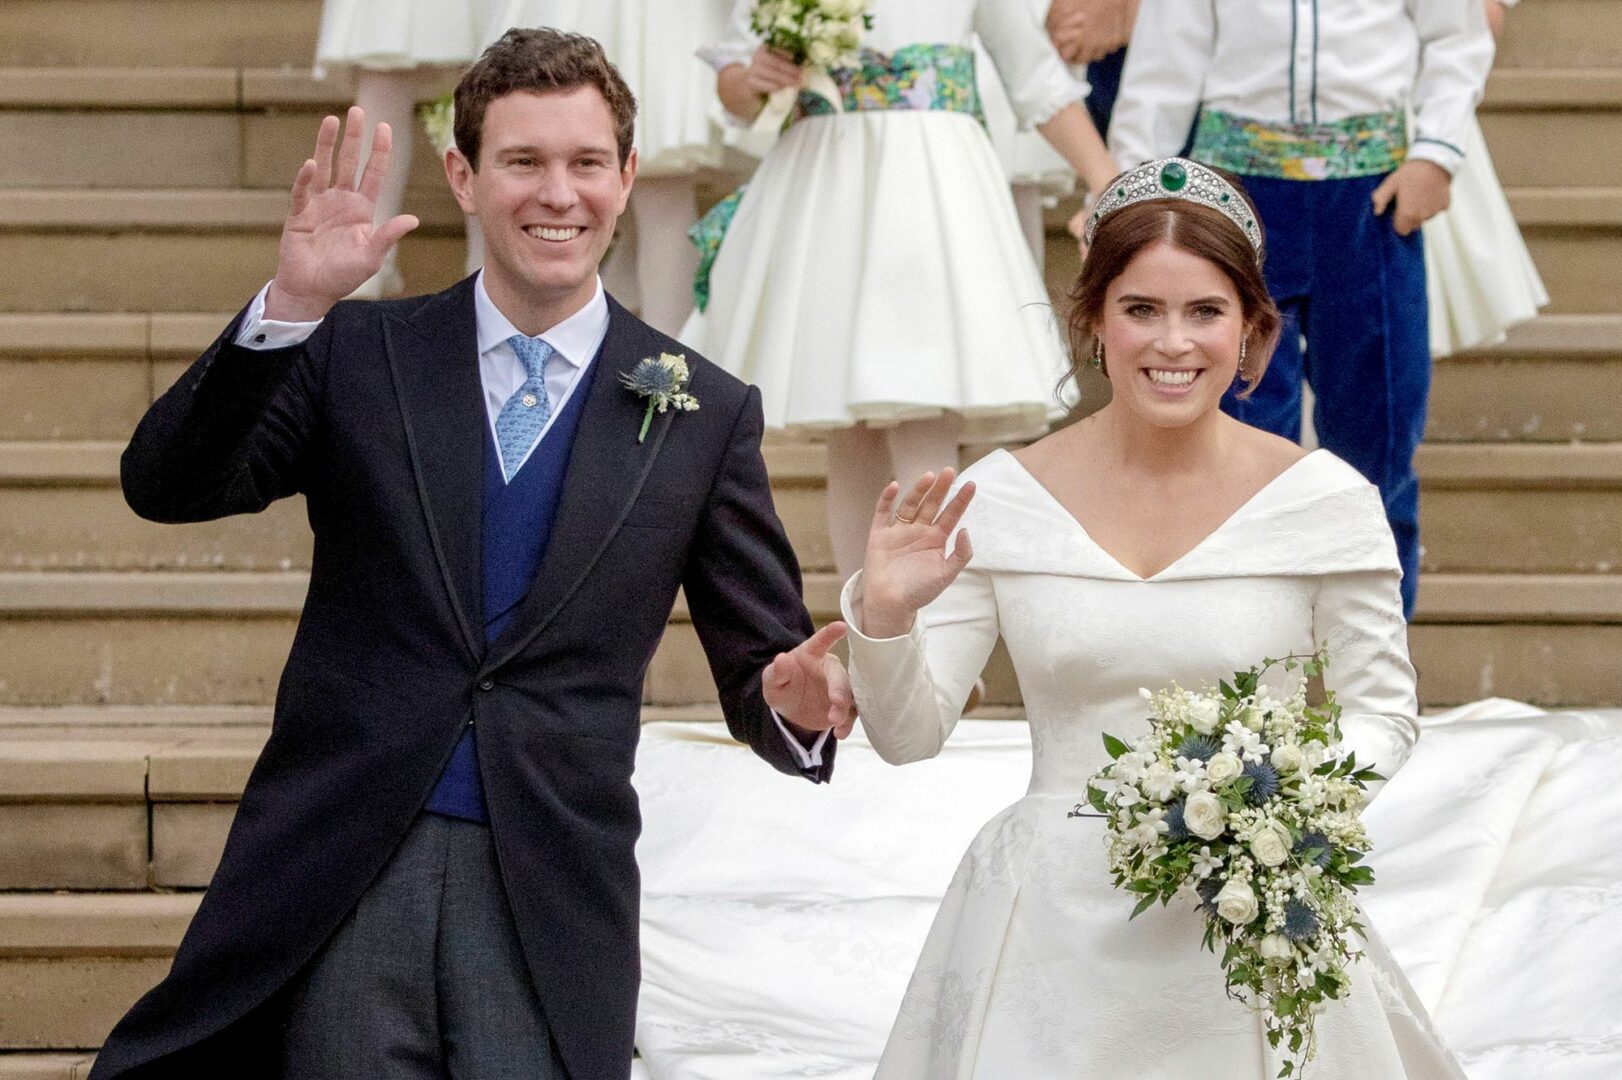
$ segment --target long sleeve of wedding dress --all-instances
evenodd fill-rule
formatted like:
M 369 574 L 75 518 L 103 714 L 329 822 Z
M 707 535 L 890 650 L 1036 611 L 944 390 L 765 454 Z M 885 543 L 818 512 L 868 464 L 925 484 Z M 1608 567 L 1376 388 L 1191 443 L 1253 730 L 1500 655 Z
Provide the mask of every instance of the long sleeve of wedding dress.
M 861 572 L 849 580 L 841 596 L 842 615 L 849 627 L 850 671 L 856 699 L 871 710 L 863 712 L 863 728 L 879 756 L 894 765 L 930 758 L 938 754 L 960 717 L 968 695 L 999 635 L 996 601 L 990 573 L 970 567 L 933 603 L 919 615 L 908 635 L 882 639 L 870 638 L 861 631 Z
M 1341 724 L 1344 749 L 1355 754 L 1358 764 L 1373 768 L 1388 780 L 1408 759 L 1419 736 L 1415 675 L 1407 650 L 1407 629 L 1402 610 L 1398 575 L 1388 570 L 1330 575 L 1322 579 L 1313 612 L 1314 639 L 1328 648 L 1329 661 L 1324 686 L 1333 692 L 1342 709 Z M 1375 797 L 1383 783 L 1371 784 L 1368 798 Z

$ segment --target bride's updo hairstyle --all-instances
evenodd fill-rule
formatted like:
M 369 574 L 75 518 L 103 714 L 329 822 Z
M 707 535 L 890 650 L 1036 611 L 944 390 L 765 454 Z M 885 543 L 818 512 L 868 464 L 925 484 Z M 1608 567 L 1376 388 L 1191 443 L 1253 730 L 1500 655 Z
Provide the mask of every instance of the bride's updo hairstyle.
M 1260 267 L 1266 249 L 1256 250 L 1239 226 L 1217 209 L 1187 199 L 1159 198 L 1134 203 L 1108 213 L 1099 221 L 1077 281 L 1068 298 L 1071 306 L 1067 329 L 1071 348 L 1071 379 L 1076 377 L 1095 352 L 1095 327 L 1102 325 L 1108 287 L 1141 251 L 1159 241 L 1212 262 L 1224 272 L 1237 291 L 1247 332 L 1245 363 L 1239 374 L 1244 384 L 1240 397 L 1248 397 L 1262 378 L 1280 335 L 1281 316 L 1266 287 Z M 1236 176 L 1221 173 L 1248 204 L 1259 228 L 1259 217 Z

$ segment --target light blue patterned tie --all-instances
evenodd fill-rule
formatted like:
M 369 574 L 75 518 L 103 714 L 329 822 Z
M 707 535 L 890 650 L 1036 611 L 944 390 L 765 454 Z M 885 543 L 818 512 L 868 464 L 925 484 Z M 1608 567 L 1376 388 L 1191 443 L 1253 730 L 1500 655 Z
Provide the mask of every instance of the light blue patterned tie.
M 527 372 L 526 380 L 504 405 L 497 419 L 496 431 L 505 479 L 509 482 L 544 428 L 551 414 L 551 404 L 544 385 L 545 362 L 553 355 L 554 349 L 542 340 L 522 335 L 515 335 L 507 339 Z

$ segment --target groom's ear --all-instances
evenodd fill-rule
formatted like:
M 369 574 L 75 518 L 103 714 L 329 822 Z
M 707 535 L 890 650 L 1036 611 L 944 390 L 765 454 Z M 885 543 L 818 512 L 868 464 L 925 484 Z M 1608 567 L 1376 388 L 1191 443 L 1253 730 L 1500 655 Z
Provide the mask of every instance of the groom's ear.
M 475 169 L 458 148 L 453 145 L 446 151 L 443 164 L 449 185 L 458 203 L 464 214 L 473 215 L 476 209 L 472 193 Z
M 639 163 L 638 151 L 634 146 L 630 151 L 620 172 L 620 178 L 622 186 L 617 213 L 621 215 L 625 212 L 634 183 Z

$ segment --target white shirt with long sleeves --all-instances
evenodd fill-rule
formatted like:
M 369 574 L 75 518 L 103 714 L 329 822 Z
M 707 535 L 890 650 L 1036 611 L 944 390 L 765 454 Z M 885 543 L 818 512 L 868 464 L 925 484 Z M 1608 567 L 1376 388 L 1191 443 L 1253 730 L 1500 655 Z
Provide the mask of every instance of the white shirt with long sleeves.
M 609 329 L 610 315 L 605 290 L 599 278 L 592 298 L 581 309 L 537 336 L 554 349 L 545 366 L 544 384 L 553 408 L 550 418 L 520 462 L 526 462 L 575 392 L 583 375 L 599 351 Z M 484 285 L 482 270 L 475 281 L 475 308 L 480 377 L 492 438 L 501 409 L 529 376 L 508 339 L 520 332 L 495 304 Z M 308 338 L 320 324 L 320 320 L 305 322 L 270 320 L 263 317 L 266 296 L 269 283 L 252 300 L 234 339 L 235 344 L 255 351 L 296 346 Z M 808 750 L 794 735 L 775 709 L 772 714 L 784 738 L 804 770 L 821 767 L 828 731 L 822 732 Z
M 1404 111 L 1412 114 L 1409 157 L 1432 161 L 1453 173 L 1463 159 L 1466 136 L 1495 51 L 1479 0 L 1143 0 L 1128 51 L 1118 99 L 1109 130 L 1109 146 L 1123 168 L 1179 152 L 1201 106 L 1268 123 L 1327 123 L 1373 113 Z

